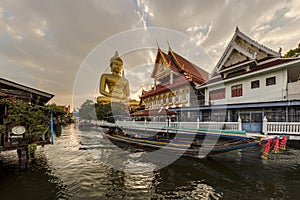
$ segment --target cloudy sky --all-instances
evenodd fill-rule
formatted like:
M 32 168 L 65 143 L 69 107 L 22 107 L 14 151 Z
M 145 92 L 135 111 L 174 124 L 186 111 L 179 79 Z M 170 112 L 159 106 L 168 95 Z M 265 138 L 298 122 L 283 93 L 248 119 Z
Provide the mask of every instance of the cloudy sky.
M 75 80 L 78 76 L 78 72 L 90 53 L 98 46 L 118 34 L 139 28 L 146 30 L 152 27 L 159 27 L 179 32 L 193 39 L 196 46 L 201 46 L 208 54 L 215 65 L 233 35 L 236 25 L 243 32 L 260 43 L 277 51 L 281 46 L 283 53 L 297 46 L 300 41 L 300 1 L 296 0 L 201 0 L 118 0 L 103 1 L 97 0 L 0 0 L 0 61 L 1 77 L 32 87 L 55 94 L 52 102 L 64 105 L 72 105 L 72 97 Z M 98 55 L 100 70 L 92 73 L 98 74 L 108 67 L 108 56 L 105 53 Z M 156 51 L 139 54 L 150 64 Z M 142 78 L 144 70 L 132 70 L 132 77 L 135 73 Z M 118 50 L 118 44 L 110 47 L 107 54 L 112 55 L 112 51 Z M 170 45 L 177 51 L 175 41 L 167 37 L 165 41 L 171 40 Z M 138 83 L 134 79 L 132 90 L 136 91 Z M 206 71 L 211 72 L 213 66 L 206 66 Z M 130 61 L 131 54 L 127 54 L 125 61 Z M 153 39 L 153 45 L 155 48 L 157 40 Z M 147 73 L 151 73 L 151 67 L 148 67 Z M 159 45 L 163 45 L 164 41 L 158 41 Z

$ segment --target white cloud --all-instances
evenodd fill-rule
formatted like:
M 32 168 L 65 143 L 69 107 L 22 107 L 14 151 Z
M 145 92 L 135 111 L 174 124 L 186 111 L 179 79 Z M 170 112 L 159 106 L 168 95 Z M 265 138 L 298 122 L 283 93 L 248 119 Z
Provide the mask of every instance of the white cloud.
M 43 19 L 40 19 L 40 20 L 32 24 L 32 25 L 34 28 L 34 33 L 39 36 L 44 37 L 46 35 L 47 27 L 47 21 Z
M 257 21 L 256 25 L 252 27 L 251 31 L 250 32 L 254 34 L 255 39 L 260 40 L 265 37 L 265 35 L 270 33 L 273 32 L 279 31 L 280 29 L 284 29 L 287 25 L 294 22 L 300 17 L 300 13 L 295 12 L 295 8 L 299 8 L 299 3 L 292 2 L 287 4 L 287 3 L 283 1 L 279 3 L 278 3 L 276 7 L 273 7 L 265 12 Z
M 191 37 L 196 41 L 197 45 L 201 45 L 209 36 L 209 34 L 212 28 L 212 23 L 209 23 L 202 26 L 196 25 L 194 25 L 190 27 L 186 30 L 187 34 Z
M 149 18 L 154 16 L 155 15 L 151 12 L 150 11 L 145 0 L 136 0 L 136 8 L 135 12 L 137 13 L 139 17 L 141 22 L 142 22 L 144 28 L 146 29 L 148 29 L 146 28 L 150 26 L 150 20 Z
M 297 18 L 297 20 L 300 16 L 299 9 L 300 11 L 300 2 L 297 0 L 293 0 L 289 2 L 289 9 L 285 14 L 284 16 L 288 18 Z
M 37 28 L 34 30 L 35 34 L 37 34 L 39 36 L 45 36 L 45 34 L 41 29 Z

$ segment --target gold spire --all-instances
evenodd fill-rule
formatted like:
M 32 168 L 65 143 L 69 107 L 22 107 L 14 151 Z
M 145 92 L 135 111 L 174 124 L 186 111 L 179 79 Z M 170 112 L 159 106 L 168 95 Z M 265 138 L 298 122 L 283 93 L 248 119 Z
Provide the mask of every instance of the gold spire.
M 170 63 L 168 63 L 164 55 L 162 54 L 164 53 L 160 50 L 162 49 L 158 49 L 159 52 L 163 59 L 164 63 L 165 66 L 169 67 L 170 65 Z
M 169 47 L 169 51 L 174 59 L 178 67 L 179 65 L 180 69 L 184 71 L 184 65 L 181 65 L 174 54 L 170 46 Z
M 122 60 L 119 56 L 119 55 L 118 51 L 116 51 L 114 56 L 110 59 L 110 63 L 111 63 L 115 60 L 117 59 L 122 61 L 123 62 Z

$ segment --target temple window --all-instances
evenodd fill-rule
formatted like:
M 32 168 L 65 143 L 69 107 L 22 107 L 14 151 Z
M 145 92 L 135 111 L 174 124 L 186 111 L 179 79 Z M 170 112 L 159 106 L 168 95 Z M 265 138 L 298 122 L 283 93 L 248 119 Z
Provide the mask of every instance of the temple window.
M 242 84 L 238 84 L 240 85 L 235 85 L 231 87 L 231 97 L 239 97 L 243 95 L 242 86 Z
M 266 86 L 275 85 L 276 83 L 276 77 L 274 76 L 275 77 L 270 77 L 266 79 Z
M 161 99 L 158 99 L 157 101 L 158 103 L 156 104 L 161 105 Z
M 173 102 L 173 97 L 171 95 L 168 99 L 169 104 L 172 104 Z
M 179 103 L 180 101 L 180 95 L 178 94 L 176 94 L 176 98 L 175 99 L 176 103 Z
M 260 87 L 260 81 L 258 80 L 254 81 L 252 81 L 251 84 L 251 89 L 258 88 Z
M 182 100 L 183 102 L 187 101 L 187 95 L 186 94 L 182 94 Z
M 214 90 L 210 91 L 209 92 L 209 100 L 212 100 L 225 99 L 225 88 L 221 88 L 219 89 Z
M 166 104 L 167 102 L 167 100 L 165 96 L 163 99 L 163 104 Z

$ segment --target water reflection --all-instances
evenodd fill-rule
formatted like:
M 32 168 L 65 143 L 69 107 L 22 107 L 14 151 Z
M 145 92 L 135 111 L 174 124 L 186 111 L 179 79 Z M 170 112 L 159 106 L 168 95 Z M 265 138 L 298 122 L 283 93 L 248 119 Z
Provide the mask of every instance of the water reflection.
M 6 152 L 1 152 L 0 157 L 1 162 L 0 169 L 0 193 L 1 199 L 26 199 L 42 199 L 68 199 L 69 197 L 68 193 L 66 189 L 66 185 L 58 178 L 52 175 L 47 165 L 47 161 L 45 157 L 41 157 L 39 150 L 38 155 L 38 159 L 34 160 L 30 165 L 29 169 L 25 171 L 20 171 L 18 168 L 18 159 L 16 155 L 16 151 L 10 151 Z
M 48 145 L 43 148 L 38 147 L 37 158 L 28 171 L 18 171 L 18 161 L 15 152 L 1 152 L 0 157 L 1 162 L 0 169 L 0 194 L 1 199 L 46 199 L 223 199 L 297 199 L 300 195 L 300 165 L 299 150 L 291 149 L 276 155 L 271 154 L 268 161 L 259 159 L 260 149 L 256 147 L 219 155 L 203 160 L 187 158 L 181 158 L 170 165 L 160 169 L 155 165 L 142 159 L 144 152 L 137 152 L 126 155 L 123 160 L 117 159 L 121 155 L 114 155 L 113 151 L 116 147 L 106 142 L 99 131 L 94 130 L 80 132 L 72 127 L 68 127 L 63 130 L 61 137 L 57 138 L 54 145 Z M 104 161 L 109 158 L 114 158 L 124 171 L 116 170 Z
M 84 154 L 89 153 L 91 155 L 84 155 L 92 158 L 101 165 L 104 169 L 98 171 L 101 175 L 102 182 L 98 185 L 94 185 L 94 188 L 101 188 L 105 193 L 98 192 L 98 197 L 113 199 L 128 199 L 175 198 L 187 197 L 191 199 L 202 199 L 200 198 L 218 199 L 221 195 L 214 190 L 213 187 L 202 181 L 200 183 L 197 176 L 191 175 L 197 179 L 191 180 L 191 176 L 185 176 L 194 173 L 199 174 L 199 169 L 200 165 L 192 159 L 180 159 L 171 165 L 161 169 L 152 163 L 143 160 L 143 156 L 144 152 L 120 151 L 116 151 L 117 147 L 113 145 L 102 137 L 101 133 L 97 130 L 83 131 L 76 130 L 81 148 L 88 151 L 82 151 Z M 115 162 L 112 165 L 108 164 L 107 160 Z M 94 179 L 100 176 L 94 173 Z M 113 166 L 118 165 L 118 169 L 113 168 Z M 191 164 L 192 168 L 187 167 Z M 91 173 L 92 169 L 89 172 Z
M 128 160 L 128 162 L 124 163 L 126 169 L 124 175 L 124 188 L 127 195 L 126 194 L 126 199 L 151 199 L 153 193 L 155 193 L 155 175 L 154 171 L 156 167 L 156 166 L 150 163 L 136 162 L 132 160 Z

